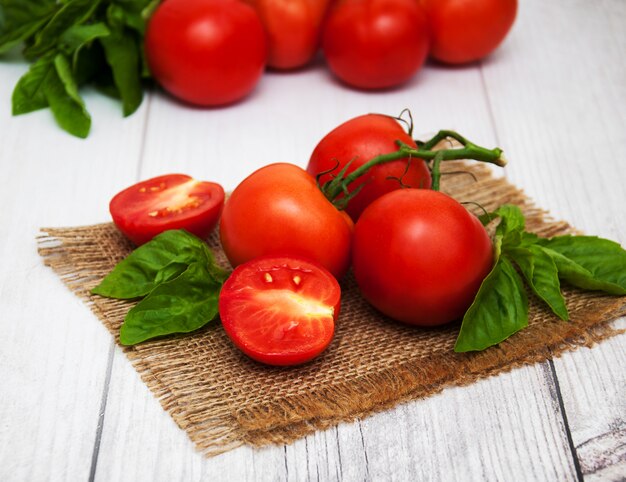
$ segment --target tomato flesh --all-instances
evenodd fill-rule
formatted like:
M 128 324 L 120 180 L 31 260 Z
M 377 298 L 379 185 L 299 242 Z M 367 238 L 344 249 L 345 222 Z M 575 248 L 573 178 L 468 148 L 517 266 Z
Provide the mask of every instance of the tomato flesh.
M 109 207 L 114 223 L 132 242 L 140 246 L 161 232 L 171 229 L 184 229 L 202 238 L 206 238 L 216 225 L 224 202 L 224 190 L 219 184 L 196 180 L 184 174 L 169 174 L 146 180 L 129 187 L 112 198 Z
M 339 312 L 341 291 L 338 283 L 330 273 L 318 264 L 302 259 L 290 257 L 261 257 L 241 265 L 236 269 L 225 283 L 220 294 L 219 311 L 224 329 L 235 345 L 249 357 L 263 363 L 282 366 L 299 364 L 309 361 L 325 350 L 332 340 L 335 322 Z

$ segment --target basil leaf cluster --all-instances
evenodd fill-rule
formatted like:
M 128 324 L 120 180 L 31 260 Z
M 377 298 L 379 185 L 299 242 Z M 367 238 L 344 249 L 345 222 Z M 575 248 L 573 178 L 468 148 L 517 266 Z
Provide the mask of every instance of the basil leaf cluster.
M 135 250 L 123 260 L 92 290 L 92 294 L 119 299 L 142 299 L 127 313 L 120 331 L 120 344 L 133 345 L 152 338 L 177 333 L 186 333 L 197 330 L 217 316 L 219 292 L 228 274 L 215 263 L 212 252 L 202 240 L 183 230 L 166 231 Z
M 464 316 L 455 347 L 456 352 L 478 351 L 497 344 L 528 325 L 528 300 L 524 286 L 524 281 L 538 297 L 562 320 L 569 320 L 569 315 L 561 290 L 560 282 L 564 281 L 576 287 L 588 290 L 598 290 L 615 295 L 626 295 L 626 252 L 618 243 L 593 236 L 579 236 L 567 235 L 550 238 L 541 238 L 525 231 L 525 219 L 520 209 L 512 205 L 503 205 L 498 210 L 481 218 L 484 224 L 499 217 L 494 240 L 495 265 L 483 282 L 472 304 Z
M 83 84 L 91 83 L 104 92 L 121 100 L 124 116 L 131 115 L 140 105 L 143 98 L 142 79 L 151 78 L 143 51 L 143 39 L 147 20 L 160 0 L 0 0 L 0 55 L 23 43 L 23 56 L 32 63 L 27 73 L 21 77 L 14 89 L 12 97 L 12 111 L 14 116 L 49 107 L 60 127 L 73 135 L 83 138 L 88 136 L 91 126 L 91 117 L 78 90 Z

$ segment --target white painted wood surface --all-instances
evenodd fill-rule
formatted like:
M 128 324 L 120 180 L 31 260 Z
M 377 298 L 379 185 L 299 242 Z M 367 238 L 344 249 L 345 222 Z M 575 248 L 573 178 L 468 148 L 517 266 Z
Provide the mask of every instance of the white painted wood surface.
M 149 95 L 138 113 L 124 120 L 116 103 L 91 92 L 86 94 L 95 125 L 88 141 L 73 139 L 56 127 L 47 111 L 16 118 L 9 117 L 11 88 L 27 66 L 13 58 L 0 62 L 0 260 L 0 481 L 78 480 L 119 481 L 320 480 L 623 480 L 626 476 L 626 336 L 619 336 L 591 349 L 581 349 L 550 362 L 525 368 L 404 405 L 360 421 L 319 432 L 291 445 L 256 450 L 244 447 L 211 459 L 204 458 L 161 408 L 99 322 L 37 258 L 35 239 L 39 227 L 80 225 L 108 221 L 108 201 L 115 192 L 141 179 L 168 172 L 185 172 L 196 177 L 215 180 L 231 190 L 248 172 L 269 162 L 282 161 L 305 165 L 316 142 L 331 128 L 353 116 L 374 111 L 395 114 L 407 106 L 413 110 L 417 133 L 452 127 L 483 145 L 501 145 L 511 162 L 504 174 L 555 215 L 586 231 L 626 243 L 626 165 L 621 154 L 626 144 L 626 3 L 622 0 L 522 0 L 518 20 L 510 37 L 498 52 L 480 64 L 458 69 L 429 64 L 408 86 L 391 92 L 367 94 L 349 90 L 334 81 L 321 63 L 299 73 L 266 75 L 252 97 L 236 106 L 215 110 L 190 109 L 157 92 Z

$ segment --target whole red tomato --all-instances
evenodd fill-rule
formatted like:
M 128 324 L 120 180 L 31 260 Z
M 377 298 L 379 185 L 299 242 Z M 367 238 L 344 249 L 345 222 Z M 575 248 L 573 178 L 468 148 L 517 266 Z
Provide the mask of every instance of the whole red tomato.
M 170 229 L 184 229 L 202 238 L 206 238 L 217 224 L 224 203 L 225 193 L 220 184 L 196 180 L 184 174 L 168 174 L 143 181 L 127 188 L 115 195 L 110 202 L 109 208 L 114 222 L 118 229 L 135 244 L 140 245 L 150 240 L 158 234 Z
M 261 23 L 253 8 L 237 0 L 167 0 L 157 7 L 148 25 L 145 38 L 145 49 L 149 66 L 153 76 L 168 92 L 185 101 L 202 106 L 212 106 L 228 104 L 239 100 L 252 91 L 263 72 L 267 57 L 266 37 Z
M 445 63 L 456 64 L 471 62 L 482 58 L 488 55 L 500 45 L 513 25 L 517 11 L 517 0 L 420 0 L 428 15 L 432 34 L 432 42 L 430 55 L 434 58 Z
M 340 278 L 348 269 L 353 225 L 349 217 L 335 208 L 324 196 L 317 186 L 314 178 L 298 166 L 279 162 L 257 170 L 238 185 L 225 203 L 220 223 L 220 235 L 223 249 L 233 267 L 262 255 L 291 256 L 302 257 L 318 263 L 330 271 L 335 277 Z
M 429 29 L 426 16 L 416 0 L 339 0 L 330 10 L 322 35 L 322 47 L 330 69 L 339 79 L 352 86 L 365 89 L 379 89 L 397 86 L 409 80 L 423 64 L 427 56 L 429 47 Z
M 316 52 L 319 42 L 321 24 L 330 0 L 244 0 L 254 6 L 267 32 L 269 48 L 268 66 L 278 69 L 292 69 L 300 67 L 308 63 Z
M 313 177 L 325 172 L 319 179 L 320 185 L 330 180 L 332 175 L 336 175 L 349 163 L 348 174 L 378 155 L 394 152 L 398 149 L 395 141 L 400 141 L 414 148 L 417 147 L 414 141 L 394 118 L 379 114 L 369 114 L 354 118 L 338 126 L 324 137 L 315 148 L 308 163 L 307 170 Z M 431 184 L 430 172 L 423 160 L 405 158 L 373 167 L 364 175 L 349 185 L 349 191 L 353 192 L 357 187 L 362 186 L 361 190 L 349 202 L 345 211 L 356 221 L 364 209 L 376 199 L 387 193 L 405 186 L 420 188 L 430 188 Z
M 483 280 L 492 268 L 493 258 L 491 241 L 485 229 L 477 219 L 455 200 L 440 192 L 421 189 L 402 189 L 385 195 L 370 205 L 363 213 L 355 227 L 353 246 L 353 266 L 355 278 L 365 298 L 382 313 L 396 320 L 421 326 L 435 326 L 461 318 L 472 302 Z

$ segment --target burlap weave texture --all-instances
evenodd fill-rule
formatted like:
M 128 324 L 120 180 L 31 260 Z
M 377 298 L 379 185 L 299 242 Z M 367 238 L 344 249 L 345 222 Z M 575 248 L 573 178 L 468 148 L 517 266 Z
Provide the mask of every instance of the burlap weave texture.
M 342 309 L 332 344 L 322 356 L 304 366 L 288 368 L 267 367 L 250 360 L 238 351 L 228 339 L 217 320 L 195 334 L 167 338 L 122 349 L 164 408 L 205 454 L 214 455 L 244 444 L 288 443 L 313 431 L 380 411 L 403 401 L 424 397 L 452 385 L 460 385 L 525 364 L 543 361 L 575 347 L 590 344 L 617 333 L 607 322 L 626 313 L 626 298 L 583 292 L 568 288 L 564 290 L 571 321 L 561 322 L 531 295 L 530 326 L 498 346 L 480 353 L 454 354 L 453 347 L 458 331 L 458 324 L 435 329 L 421 329 L 400 324 L 385 318 L 370 307 L 360 296 L 353 278 L 349 274 L 342 284 Z M 130 303 L 91 296 L 89 291 L 133 248 L 111 223 L 77 228 L 44 228 L 39 240 L 40 254 L 70 289 L 89 304 L 93 311 L 118 341 L 119 328 Z M 567 223 L 551 221 L 518 189 L 504 179 L 493 177 L 485 166 L 448 163 L 446 171 L 464 171 L 472 174 L 450 174 L 443 177 L 443 190 L 461 201 L 471 201 L 491 210 L 504 203 L 518 204 L 526 215 L 528 229 L 542 236 L 551 236 L 574 231 Z M 215 234 L 209 241 L 221 265 L 228 266 Z

